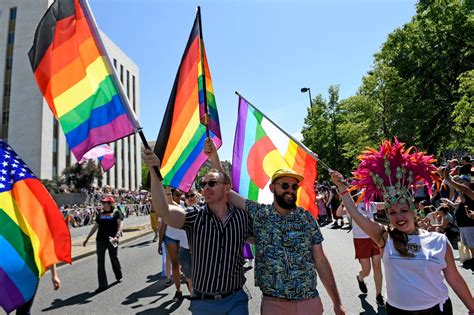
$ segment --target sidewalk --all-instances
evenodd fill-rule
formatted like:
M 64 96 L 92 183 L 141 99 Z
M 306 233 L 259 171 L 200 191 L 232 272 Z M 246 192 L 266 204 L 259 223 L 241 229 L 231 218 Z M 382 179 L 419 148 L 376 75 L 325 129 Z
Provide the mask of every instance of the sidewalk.
M 83 243 L 87 235 L 72 237 L 72 257 L 73 263 L 83 258 L 87 257 L 96 253 L 96 249 L 95 242 L 96 232 L 89 240 L 86 247 L 83 246 Z M 120 239 L 120 243 L 119 246 L 123 244 L 134 240 L 148 234 L 150 235 L 150 241 L 152 238 L 153 232 L 151 228 L 149 223 L 143 224 L 123 227 L 123 235 Z M 65 264 L 63 263 L 59 263 L 58 266 Z

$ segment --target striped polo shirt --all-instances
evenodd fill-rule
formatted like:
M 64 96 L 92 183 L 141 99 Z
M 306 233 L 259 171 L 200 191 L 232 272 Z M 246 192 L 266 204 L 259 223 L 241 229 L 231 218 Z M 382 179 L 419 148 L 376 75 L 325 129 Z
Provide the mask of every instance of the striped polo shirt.
M 244 260 L 242 255 L 244 243 L 249 235 L 251 225 L 246 211 L 232 206 L 228 204 L 229 213 L 224 223 L 205 205 L 195 205 L 186 209 L 185 220 L 183 228 L 186 231 L 191 252 L 193 273 L 192 274 L 193 287 L 197 291 L 208 293 L 223 293 L 240 288 L 244 285 L 245 281 L 243 266 Z

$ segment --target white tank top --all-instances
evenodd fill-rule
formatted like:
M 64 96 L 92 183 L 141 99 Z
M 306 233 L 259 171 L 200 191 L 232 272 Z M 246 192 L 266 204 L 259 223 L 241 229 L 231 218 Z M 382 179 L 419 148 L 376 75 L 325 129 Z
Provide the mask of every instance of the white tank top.
M 377 208 L 376 207 L 374 203 L 369 203 L 368 207 L 363 203 L 365 202 L 359 202 L 361 203 L 357 204 L 357 209 L 362 215 L 366 217 L 372 221 L 374 221 L 374 219 L 373 210 Z M 370 238 L 358 225 L 355 221 L 356 220 L 352 220 L 352 230 L 353 238 L 359 239 L 363 239 Z
M 167 225 L 165 233 L 166 236 L 175 240 L 178 240 L 179 242 L 180 247 L 182 247 L 186 249 L 189 249 L 188 241 L 187 236 L 185 231 L 181 229 L 177 229 Z M 181 204 L 179 205 L 184 208 Z
M 443 304 L 448 298 L 448 289 L 444 283 L 444 276 L 442 271 L 447 265 L 445 259 L 446 248 L 448 243 L 445 235 L 434 232 L 428 232 L 424 230 L 420 230 L 420 235 L 408 235 L 408 243 L 409 251 L 415 255 L 415 257 L 402 257 L 394 247 L 393 242 L 389 235 L 383 254 L 383 259 L 387 291 L 387 303 L 394 307 L 409 311 L 413 311 L 427 309 L 439 304 Z

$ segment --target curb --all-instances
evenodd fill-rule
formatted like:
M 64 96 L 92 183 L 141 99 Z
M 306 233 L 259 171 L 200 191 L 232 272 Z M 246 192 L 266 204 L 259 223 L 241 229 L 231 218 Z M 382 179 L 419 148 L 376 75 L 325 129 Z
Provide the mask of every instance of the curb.
M 150 229 L 146 229 L 143 233 L 138 234 L 125 239 L 120 242 L 120 245 L 124 244 L 144 236 L 153 232 L 154 231 Z M 87 252 L 77 255 L 74 257 L 72 257 L 72 262 L 70 265 L 82 259 L 90 256 L 95 254 L 96 250 L 94 249 Z M 64 265 L 68 265 L 68 263 L 62 262 L 58 262 L 60 263 L 56 263 L 57 267 L 60 267 Z M 139 228 L 135 230 L 129 230 L 132 231 L 141 230 L 145 228 Z

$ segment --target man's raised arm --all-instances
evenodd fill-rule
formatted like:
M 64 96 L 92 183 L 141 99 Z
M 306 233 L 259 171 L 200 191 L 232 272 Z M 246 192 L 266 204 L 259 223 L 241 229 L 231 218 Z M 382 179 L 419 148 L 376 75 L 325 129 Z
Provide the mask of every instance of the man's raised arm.
M 158 158 L 151 149 L 144 149 L 144 161 L 148 168 L 150 173 L 151 181 L 151 191 L 153 207 L 155 208 L 158 216 L 163 218 L 166 223 L 171 226 L 178 229 L 183 227 L 185 219 L 185 215 L 184 210 L 180 207 L 173 205 L 168 204 L 165 191 L 161 181 L 159 180 L 158 176 L 153 168 L 155 166 L 160 167 L 160 162 Z

